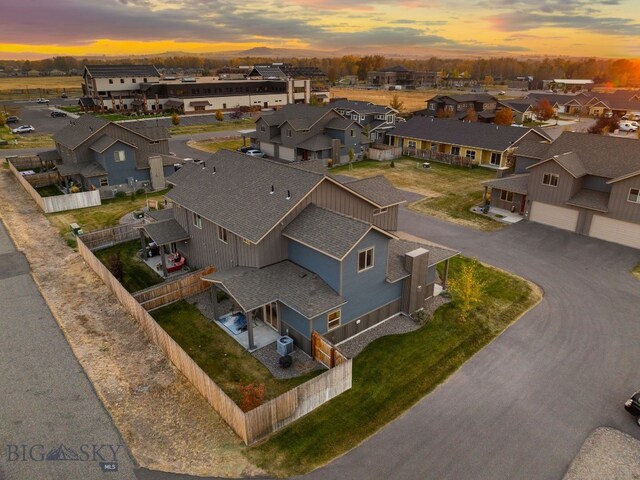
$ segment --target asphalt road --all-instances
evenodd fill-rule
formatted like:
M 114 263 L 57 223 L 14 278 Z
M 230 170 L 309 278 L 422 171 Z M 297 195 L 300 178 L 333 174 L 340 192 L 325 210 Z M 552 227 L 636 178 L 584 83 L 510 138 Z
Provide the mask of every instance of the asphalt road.
M 54 134 L 68 124 L 70 118 L 60 117 L 51 117 L 51 111 L 49 107 L 65 105 L 75 105 L 78 99 L 55 99 L 51 98 L 49 104 L 38 104 L 34 101 L 6 101 L 0 102 L 0 111 L 17 110 L 17 115 L 20 120 L 18 123 L 11 124 L 11 129 L 21 125 L 30 125 L 34 126 L 36 134 Z
M 31 276 L 29 264 L 22 253 L 17 251 L 0 222 L 0 411 L 0 480 L 93 479 L 135 479 L 133 462 L 120 435 L 70 348 Z M 101 462 L 112 470 L 117 463 L 117 471 L 102 471 Z
M 640 259 L 640 251 L 531 223 L 522 222 L 495 233 L 480 233 L 402 209 L 399 229 L 460 250 L 463 254 L 514 272 L 537 283 L 546 292 L 543 301 L 489 345 L 471 359 L 447 381 L 401 417 L 349 453 L 305 478 L 396 479 L 560 479 L 591 431 L 600 426 L 611 426 L 640 439 L 640 430 L 623 408 L 623 403 L 640 385 L 640 371 L 635 364 L 640 355 L 640 284 L 628 272 Z

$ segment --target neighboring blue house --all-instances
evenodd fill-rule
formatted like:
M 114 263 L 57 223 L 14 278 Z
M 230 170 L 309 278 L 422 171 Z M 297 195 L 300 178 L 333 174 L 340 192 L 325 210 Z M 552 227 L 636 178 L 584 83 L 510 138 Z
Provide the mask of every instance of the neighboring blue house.
M 139 121 L 115 123 L 85 113 L 77 119 L 70 120 L 70 124 L 54 135 L 54 139 L 56 146 L 57 168 L 66 187 L 73 190 L 100 190 L 101 196 L 109 197 L 118 191 L 131 191 L 141 188 L 150 188 L 155 190 L 165 188 L 165 178 L 173 172 L 176 159 L 170 155 L 168 141 L 169 135 L 166 128 Z
M 212 156 L 203 167 L 187 164 L 167 180 L 175 186 L 166 196 L 173 204 L 173 217 L 143 226 L 146 234 L 160 246 L 162 253 L 179 252 L 193 269 L 214 266 L 217 271 L 202 278 L 212 283 L 213 289 L 224 291 L 247 319 L 249 349 L 254 349 L 253 330 L 258 322 L 263 322 L 280 334 L 291 336 L 299 347 L 310 353 L 313 330 L 336 344 L 402 312 L 411 313 L 423 307 L 425 300 L 434 295 L 437 263 L 446 262 L 458 252 L 423 242 L 412 242 L 400 239 L 396 233 L 399 207 L 404 197 L 382 176 L 342 183 L 329 176 L 293 166 L 223 150 Z

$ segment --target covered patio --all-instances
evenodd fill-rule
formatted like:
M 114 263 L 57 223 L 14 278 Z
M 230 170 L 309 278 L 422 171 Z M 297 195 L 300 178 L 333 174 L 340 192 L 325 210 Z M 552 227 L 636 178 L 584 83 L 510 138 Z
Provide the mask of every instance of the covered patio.
M 139 225 L 141 247 L 144 255 L 144 261 L 165 278 L 174 273 L 179 273 L 185 270 L 188 270 L 186 258 L 179 251 L 171 252 L 170 246 L 179 242 L 185 242 L 189 240 L 189 236 L 174 218 L 147 224 Z M 153 245 L 148 245 L 157 247 L 160 261 L 158 265 L 158 257 L 153 257 L 149 258 L 146 254 L 148 250 L 147 237 L 151 239 Z

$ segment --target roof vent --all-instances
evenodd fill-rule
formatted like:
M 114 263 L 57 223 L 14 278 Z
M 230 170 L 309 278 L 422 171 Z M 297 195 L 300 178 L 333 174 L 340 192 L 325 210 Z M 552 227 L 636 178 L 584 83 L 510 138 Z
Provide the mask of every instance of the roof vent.
M 217 167 L 213 166 L 213 174 L 217 173 L 216 172 L 216 168 Z
M 288 200 L 292 197 L 291 196 L 290 190 L 287 190 L 287 195 L 286 199 Z
M 271 188 L 270 194 L 273 194 L 275 191 L 274 185 L 272 185 Z

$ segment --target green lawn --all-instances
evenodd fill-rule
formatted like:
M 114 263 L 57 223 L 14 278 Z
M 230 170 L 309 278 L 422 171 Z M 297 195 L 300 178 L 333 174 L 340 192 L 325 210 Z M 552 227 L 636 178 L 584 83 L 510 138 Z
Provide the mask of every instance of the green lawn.
M 524 312 L 539 300 L 539 294 L 524 280 L 487 266 L 480 266 L 479 271 L 481 277 L 487 284 L 483 301 L 464 323 L 459 321 L 455 302 L 446 305 L 437 310 L 433 320 L 414 332 L 401 335 L 383 337 L 370 344 L 353 362 L 353 388 L 342 394 L 273 436 L 267 441 L 249 449 L 247 453 L 251 461 L 272 475 L 283 476 L 302 474 L 320 466 L 353 448 L 413 405 L 453 373 L 467 360 L 498 335 Z M 455 278 L 462 264 L 471 260 L 457 257 L 451 261 L 450 276 Z
M 40 187 L 36 188 L 36 190 L 39 194 L 41 197 L 45 197 L 63 195 L 62 191 L 55 185 L 47 185 L 49 186 Z
M 139 239 L 109 247 L 95 252 L 96 257 L 106 266 L 109 267 L 109 258 L 115 254 L 119 254 L 122 263 L 123 271 L 123 277 L 122 284 L 126 290 L 132 293 L 158 284 L 164 281 L 160 276 L 149 268 L 136 254 L 141 247 Z
M 266 399 L 273 398 L 321 373 L 321 370 L 299 377 L 286 380 L 276 380 L 266 367 L 252 356 L 245 349 L 218 326 L 209 322 L 196 307 L 183 300 L 152 312 L 152 316 L 210 377 L 219 386 L 237 403 L 240 399 L 240 387 L 251 383 L 266 384 Z
M 6 145 L 0 145 L 0 149 L 19 149 L 47 147 L 54 147 L 54 143 L 51 135 L 42 135 L 37 133 L 37 131 L 24 134 L 12 134 L 9 127 L 3 126 L 5 127 L 0 127 L 0 140 L 5 140 L 9 143 Z M 13 128 L 20 126 L 14 124 Z
M 482 203 L 484 190 L 481 184 L 482 181 L 495 178 L 495 171 L 487 168 L 476 167 L 471 169 L 433 162 L 429 170 L 421 168 L 422 162 L 404 157 L 394 162 L 395 168 L 390 167 L 390 162 L 375 162 L 371 161 L 355 162 L 350 170 L 348 166 L 342 166 L 331 169 L 329 173 L 345 175 L 361 178 L 382 174 L 397 188 L 414 192 L 427 197 L 409 206 L 411 209 L 447 220 L 484 230 L 496 230 L 502 228 L 503 224 L 489 218 L 471 213 L 469 209 L 473 206 Z
M 213 120 L 214 123 L 186 126 L 171 126 L 170 131 L 171 135 L 184 135 L 200 133 L 204 133 L 220 131 L 236 129 L 247 129 L 255 127 L 254 121 L 250 119 L 240 119 L 242 120 L 219 121 Z
M 66 239 L 70 246 L 75 247 L 75 239 L 68 228 L 71 223 L 77 223 L 83 230 L 86 233 L 116 225 L 123 216 L 146 205 L 146 198 L 152 199 L 157 199 L 163 197 L 168 190 L 164 190 L 144 195 L 136 195 L 133 199 L 131 196 L 102 200 L 102 205 L 94 207 L 72 210 L 49 214 L 47 216 L 51 224 L 57 228 L 61 234 Z

